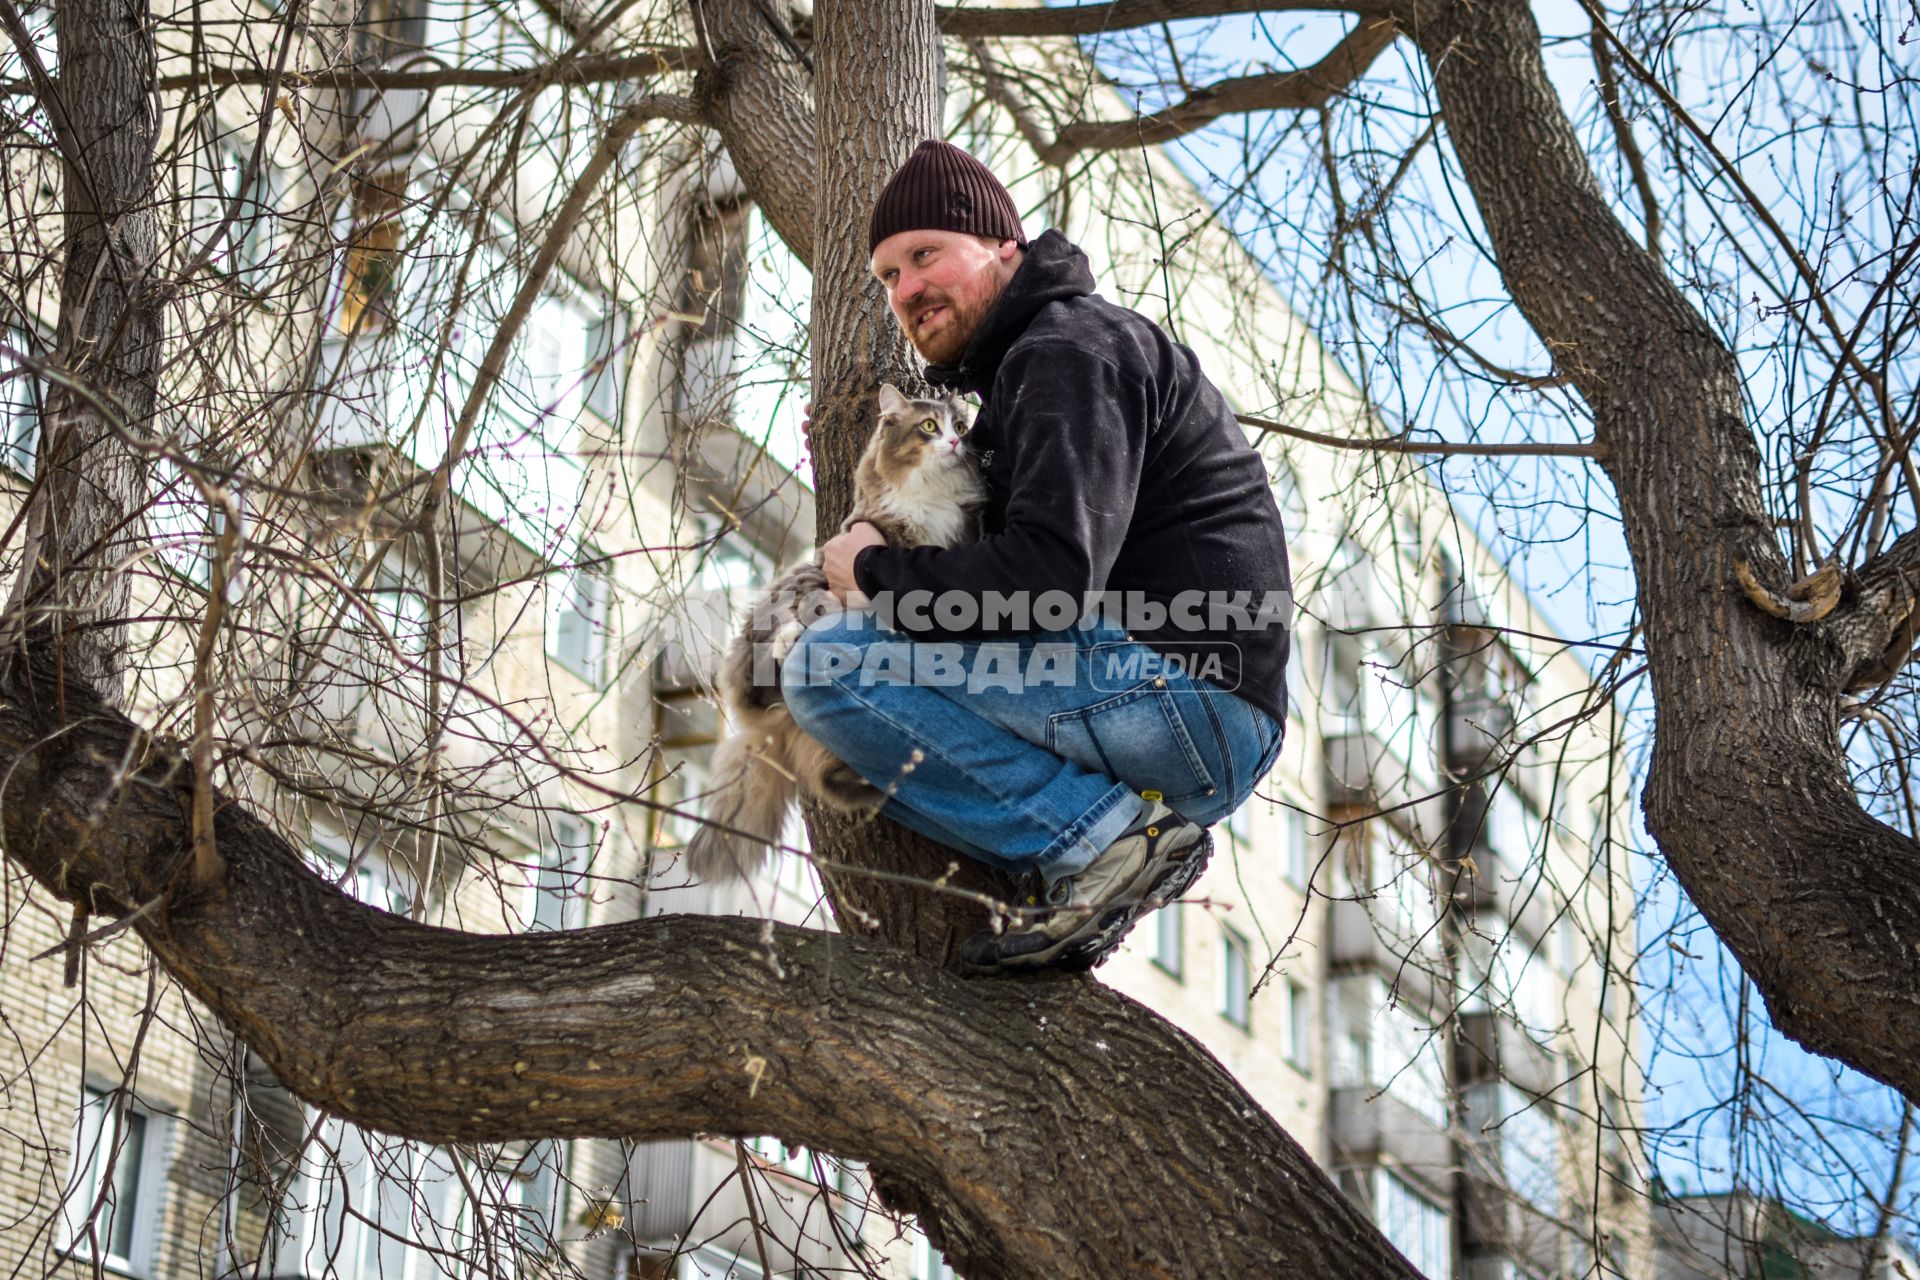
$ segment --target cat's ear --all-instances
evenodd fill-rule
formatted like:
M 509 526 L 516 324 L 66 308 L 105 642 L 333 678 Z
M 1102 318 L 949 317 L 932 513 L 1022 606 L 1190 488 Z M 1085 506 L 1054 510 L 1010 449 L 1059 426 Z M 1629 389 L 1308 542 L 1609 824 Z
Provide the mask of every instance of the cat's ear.
M 907 406 L 907 397 L 897 388 L 890 383 L 882 383 L 878 392 L 878 407 L 882 414 L 897 413 Z

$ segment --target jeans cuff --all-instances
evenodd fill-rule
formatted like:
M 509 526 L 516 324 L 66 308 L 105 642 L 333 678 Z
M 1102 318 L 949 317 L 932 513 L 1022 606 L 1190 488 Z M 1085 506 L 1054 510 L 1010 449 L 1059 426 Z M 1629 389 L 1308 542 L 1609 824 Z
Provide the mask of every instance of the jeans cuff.
M 1147 802 L 1124 785 L 1116 785 L 1091 810 L 1062 833 L 1036 860 L 1035 867 L 1050 885 L 1063 878 L 1077 874 L 1088 866 L 1131 825 L 1147 812 Z

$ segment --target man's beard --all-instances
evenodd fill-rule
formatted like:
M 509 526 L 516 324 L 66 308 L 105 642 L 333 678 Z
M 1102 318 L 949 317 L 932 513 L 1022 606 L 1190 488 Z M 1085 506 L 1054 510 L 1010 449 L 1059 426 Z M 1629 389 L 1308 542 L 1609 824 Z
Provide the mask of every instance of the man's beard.
M 946 307 L 947 314 L 941 327 L 923 341 L 919 335 L 909 331 L 909 341 L 930 365 L 956 365 L 964 354 L 973 335 L 998 298 L 1000 290 L 996 290 L 972 308 L 943 293 L 917 312 L 915 318 L 936 307 Z

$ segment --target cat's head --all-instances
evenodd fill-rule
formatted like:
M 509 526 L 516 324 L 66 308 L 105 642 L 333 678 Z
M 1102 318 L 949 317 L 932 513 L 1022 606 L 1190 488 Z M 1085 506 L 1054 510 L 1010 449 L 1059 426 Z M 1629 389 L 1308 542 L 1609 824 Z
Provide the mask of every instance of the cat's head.
M 967 465 L 962 442 L 970 421 L 964 404 L 956 399 L 911 399 L 889 383 L 881 385 L 878 396 L 879 420 L 861 463 L 871 463 L 881 481 L 897 488 L 921 468 Z

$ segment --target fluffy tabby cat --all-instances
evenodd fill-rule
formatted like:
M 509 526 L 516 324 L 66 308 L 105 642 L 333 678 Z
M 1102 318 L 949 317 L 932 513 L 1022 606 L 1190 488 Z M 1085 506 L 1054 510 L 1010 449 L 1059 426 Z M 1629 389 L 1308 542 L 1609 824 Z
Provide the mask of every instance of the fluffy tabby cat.
M 881 793 L 794 724 L 777 683 L 765 669 L 756 683 L 756 659 L 770 657 L 777 670 L 810 620 L 842 608 L 830 595 L 820 564 L 810 561 L 787 570 L 757 599 L 723 659 L 716 681 L 734 731 L 715 749 L 704 824 L 686 850 L 690 873 L 705 884 L 752 877 L 782 829 L 790 804 L 804 792 L 845 810 L 876 806 Z M 862 520 L 876 525 L 892 546 L 952 545 L 977 539 L 985 486 L 961 443 L 968 423 L 958 400 L 912 400 L 890 384 L 879 390 L 879 422 L 856 467 L 854 505 L 841 531 Z

